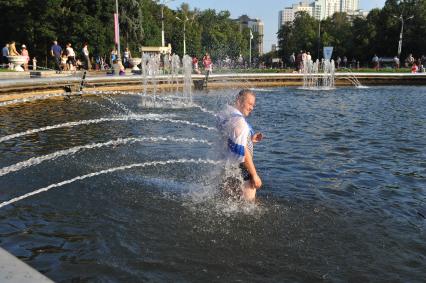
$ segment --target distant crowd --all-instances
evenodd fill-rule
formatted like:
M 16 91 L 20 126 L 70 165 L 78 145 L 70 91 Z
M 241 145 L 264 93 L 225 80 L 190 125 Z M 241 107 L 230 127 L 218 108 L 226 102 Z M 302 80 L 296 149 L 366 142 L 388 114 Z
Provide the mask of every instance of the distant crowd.
M 50 54 L 54 60 L 56 72 L 82 70 L 119 70 L 120 73 L 124 73 L 126 68 L 132 67 L 131 61 L 132 55 L 129 48 L 125 48 L 120 61 L 117 48 L 113 47 L 108 57 L 102 57 L 97 55 L 93 58 L 91 58 L 88 46 L 85 42 L 78 57 L 71 43 L 67 43 L 64 48 L 55 40 L 51 46 L 50 50 Z M 3 67 L 11 67 L 7 56 L 25 56 L 25 61 L 23 65 L 25 71 L 29 70 L 30 55 L 25 44 L 21 44 L 19 52 L 17 49 L 16 44 L 14 41 L 6 43 L 2 49 L 1 63 Z M 380 57 L 375 54 L 371 60 L 371 67 L 376 70 L 383 68 L 390 68 L 399 69 L 401 66 L 399 56 L 389 57 Z M 300 50 L 297 54 L 292 53 L 289 58 L 290 67 L 294 69 L 294 72 L 302 72 L 306 61 L 314 60 L 309 51 Z M 412 73 L 425 72 L 426 62 L 426 55 L 415 58 L 410 53 L 404 61 L 403 67 L 410 68 Z M 350 61 L 346 56 L 335 56 L 334 61 L 336 69 L 344 68 L 355 69 L 360 69 L 360 61 L 353 57 Z M 213 63 L 209 53 L 205 53 L 201 62 L 207 75 L 212 73 Z M 192 58 L 193 72 L 197 74 L 201 74 L 198 57 L 194 56 Z M 219 67 L 225 67 L 229 65 L 237 65 L 244 68 L 242 57 L 237 64 L 231 64 L 229 59 L 222 60 L 224 62 L 219 61 Z M 36 65 L 36 60 L 34 56 L 32 64 Z
M 404 61 L 404 67 L 406 68 L 410 68 L 412 73 L 421 73 L 425 72 L 426 60 L 426 56 L 424 55 L 423 55 L 418 58 L 414 58 L 412 54 L 409 54 L 405 60 Z M 397 55 L 392 58 L 393 59 L 387 58 L 380 58 L 375 54 L 372 59 L 372 64 L 374 69 L 378 70 L 381 66 L 382 63 L 382 65 L 387 63 L 392 62 L 395 69 L 399 69 L 400 67 L 400 60 Z
M 120 74 L 124 74 L 126 68 L 133 67 L 131 63 L 132 55 L 129 48 L 125 48 L 123 53 L 119 60 L 119 55 L 116 47 L 113 47 L 108 56 L 104 57 L 97 55 L 93 58 L 90 53 L 88 43 L 84 43 L 80 54 L 77 54 L 71 43 L 67 43 L 64 48 L 59 44 L 57 40 L 54 40 L 50 48 L 50 54 L 54 62 L 56 72 L 60 73 L 64 71 L 87 70 L 101 70 L 112 71 L 117 70 Z M 8 56 L 25 56 L 26 60 L 23 68 L 27 71 L 29 66 L 30 56 L 26 47 L 23 43 L 20 53 L 17 49 L 14 41 L 9 43 L 6 43 L 2 50 L 1 65 L 2 63 L 4 68 L 9 66 Z M 208 74 L 212 74 L 213 63 L 209 53 L 207 53 L 202 57 L 202 62 L 204 69 Z M 194 73 L 200 74 L 201 72 L 199 66 L 198 58 L 194 55 L 192 63 Z
M 81 59 L 76 57 L 76 53 L 73 48 L 71 43 L 67 43 L 64 49 L 60 46 L 56 40 L 54 40 L 50 50 L 51 55 L 54 59 L 55 65 L 55 69 L 57 72 L 68 71 L 73 71 L 83 69 L 88 70 L 92 69 L 92 65 L 89 51 L 88 47 L 88 43 L 84 43 L 81 52 Z
M 300 51 L 296 56 L 295 52 L 290 55 L 289 60 L 291 67 L 294 68 L 295 72 L 302 72 L 303 68 L 304 68 L 305 62 L 314 61 L 310 52 L 308 51 L 300 50 Z M 353 57 L 351 60 L 348 60 L 347 56 L 343 56 L 343 58 L 340 57 L 340 56 L 336 56 L 334 60 L 335 67 L 338 69 L 343 68 L 348 68 L 350 69 L 355 68 L 359 68 L 360 62 Z
M 371 60 L 371 68 L 378 70 L 381 68 L 389 68 L 400 69 L 400 59 L 396 56 L 388 58 L 386 57 L 379 57 L 375 54 Z M 302 72 L 304 67 L 304 62 L 313 61 L 311 54 L 309 52 L 301 50 L 298 54 L 292 53 L 289 58 L 290 67 L 294 68 L 295 72 Z M 404 61 L 403 68 L 409 68 L 412 73 L 416 73 L 425 72 L 426 62 L 426 57 L 424 54 L 418 58 L 414 58 L 410 53 Z M 359 61 L 353 57 L 350 61 L 346 56 L 341 57 L 337 55 L 334 59 L 334 62 L 336 69 L 344 68 L 355 69 L 360 69 L 360 61 Z
M 16 43 L 13 41 L 9 43 L 6 43 L 2 50 L 1 64 L 5 67 L 9 67 L 9 63 L 8 56 L 23 56 L 25 57 L 24 70 L 28 70 L 29 63 L 30 59 L 29 53 L 25 44 L 21 44 L 21 51 L 19 52 L 16 47 Z
M 80 54 L 77 55 L 71 43 L 67 43 L 64 48 L 55 40 L 51 46 L 50 53 L 54 61 L 56 72 L 81 70 L 82 69 L 89 70 L 93 69 L 100 70 L 109 70 L 115 64 L 117 64 L 118 55 L 116 47 L 112 49 L 109 60 L 98 56 L 91 58 L 88 43 L 84 43 Z M 16 43 L 12 41 L 11 43 L 6 43 L 2 50 L 2 55 L 0 63 L 3 67 L 10 67 L 8 56 L 23 56 L 27 59 L 24 64 L 24 70 L 28 70 L 30 60 L 30 56 L 27 48 L 25 44 L 22 44 L 20 52 L 16 49 Z M 125 48 L 123 55 L 123 64 L 121 64 L 121 71 L 130 66 L 130 62 L 131 54 L 128 48 Z M 35 64 L 35 58 L 33 58 Z

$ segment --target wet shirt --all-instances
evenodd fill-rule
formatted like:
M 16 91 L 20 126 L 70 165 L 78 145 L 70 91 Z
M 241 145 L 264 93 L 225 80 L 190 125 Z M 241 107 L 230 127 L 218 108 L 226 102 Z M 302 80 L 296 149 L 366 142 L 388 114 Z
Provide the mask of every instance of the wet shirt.
M 233 107 L 229 105 L 227 105 L 224 111 L 220 112 L 217 117 L 218 117 L 217 126 L 219 130 L 222 134 L 226 143 L 225 148 L 225 158 L 241 163 L 244 162 L 244 157 L 247 149 L 253 156 L 253 144 L 251 138 L 254 133 L 252 127 L 248 124 L 246 120 L 240 111 Z

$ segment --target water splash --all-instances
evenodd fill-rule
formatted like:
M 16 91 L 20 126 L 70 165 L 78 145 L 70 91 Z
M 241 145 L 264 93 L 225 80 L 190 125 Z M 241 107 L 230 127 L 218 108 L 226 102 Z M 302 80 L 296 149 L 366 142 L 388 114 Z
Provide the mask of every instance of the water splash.
M 184 120 L 176 120 L 168 118 L 164 118 L 165 115 L 148 114 L 150 115 L 130 115 L 115 117 L 94 119 L 90 120 L 82 120 L 80 121 L 63 123 L 55 125 L 43 127 L 42 128 L 27 130 L 27 131 L 9 135 L 0 138 L 0 142 L 3 142 L 20 137 L 38 133 L 50 130 L 62 128 L 71 128 L 76 126 L 94 124 L 117 121 L 131 121 L 129 120 L 143 121 L 168 122 L 173 123 L 182 124 L 199 128 L 208 129 L 206 130 L 216 131 L 216 128 L 205 125 Z
M 102 104 L 93 100 L 92 100 L 81 98 L 81 101 L 90 105 L 93 105 L 99 108 L 101 108 L 109 112 L 113 113 L 117 115 L 119 115 L 122 113 L 118 111 L 117 110 L 110 107 Z
M 216 113 L 205 108 L 193 102 L 191 105 L 194 109 L 195 108 L 202 110 L 201 111 L 211 115 L 214 117 L 218 116 L 217 115 Z
M 126 114 L 130 115 L 134 115 L 136 114 L 127 107 L 127 106 L 119 102 L 108 95 L 101 95 L 100 97 L 106 100 L 113 105 L 119 108 L 120 110 Z
M 323 60 L 319 61 L 318 59 L 314 62 L 311 60 L 304 60 L 302 72 L 303 72 L 303 87 L 300 89 L 313 90 L 330 90 L 335 88 L 335 69 L 334 60 Z
M 160 60 L 159 56 L 161 55 L 157 54 L 159 55 L 151 55 L 148 61 L 148 75 L 150 75 L 151 79 L 150 79 L 153 86 L 154 106 L 155 104 L 155 99 L 157 95 L 157 78 L 155 78 L 159 75 L 160 67 Z
M 217 165 L 221 164 L 221 161 L 210 160 L 196 159 L 176 159 L 178 160 L 156 161 L 141 163 L 136 163 L 107 169 L 83 175 L 67 180 L 44 187 L 23 195 L 0 203 L 0 209 L 6 206 L 19 201 L 38 194 L 52 190 L 50 189 L 61 187 L 65 185 L 70 184 L 74 182 L 101 175 L 103 175 L 119 171 L 122 171 L 134 168 L 141 168 L 151 166 L 157 166 L 177 164 L 195 164 L 199 165 L 202 164 Z
M 179 91 L 179 82 L 180 64 L 180 57 L 176 54 L 175 54 L 171 56 L 171 76 L 172 86 L 174 83 L 175 87 L 175 93 L 177 94 Z M 173 87 L 172 90 L 173 92 Z
M 164 56 L 163 66 L 164 66 L 163 70 L 163 74 L 167 75 L 166 76 L 166 80 L 167 84 L 169 87 L 168 91 L 171 92 L 172 92 L 173 89 L 172 84 L 173 83 L 171 73 L 172 73 L 171 56 L 172 55 L 166 54 Z
M 367 86 L 363 86 L 356 76 L 353 73 L 350 69 L 346 68 L 341 68 L 343 69 L 348 73 L 344 75 L 346 76 L 341 76 L 341 79 L 345 79 L 349 81 L 357 88 L 368 88 Z
M 183 65 L 184 84 L 183 91 L 184 97 L 187 102 L 190 103 L 192 102 L 192 60 L 191 56 L 185 55 L 184 56 L 182 61 Z
M 111 147 L 121 145 L 130 144 L 138 142 L 170 142 L 183 143 L 181 142 L 190 143 L 201 143 L 209 145 L 213 144 L 206 140 L 200 140 L 193 138 L 176 138 L 168 136 L 166 137 L 156 137 L 122 138 L 117 139 L 102 143 L 95 143 L 79 146 L 74 147 L 64 150 L 57 151 L 53 153 L 49 154 L 43 156 L 35 157 L 29 159 L 0 169 L 0 176 L 2 176 L 15 172 L 19 171 L 23 169 L 37 165 L 49 160 L 53 160 L 60 157 L 73 155 L 80 151 L 104 147 Z
M 149 55 L 145 53 L 143 53 L 142 56 L 141 66 L 143 79 L 142 83 L 143 85 L 144 94 L 147 94 L 148 76 L 148 69 Z

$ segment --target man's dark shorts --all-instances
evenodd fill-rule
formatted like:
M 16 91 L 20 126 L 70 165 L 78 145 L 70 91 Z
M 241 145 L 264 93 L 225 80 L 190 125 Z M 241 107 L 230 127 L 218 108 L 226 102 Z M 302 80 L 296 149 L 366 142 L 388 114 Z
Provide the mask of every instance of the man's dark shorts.
M 238 166 L 241 176 L 241 178 L 240 178 L 236 176 L 228 176 L 224 178 L 220 186 L 221 191 L 226 195 L 224 196 L 238 197 L 241 195 L 241 191 L 243 184 L 241 180 L 246 181 L 251 180 L 251 176 L 252 177 L 245 167 L 243 163 L 242 163 Z

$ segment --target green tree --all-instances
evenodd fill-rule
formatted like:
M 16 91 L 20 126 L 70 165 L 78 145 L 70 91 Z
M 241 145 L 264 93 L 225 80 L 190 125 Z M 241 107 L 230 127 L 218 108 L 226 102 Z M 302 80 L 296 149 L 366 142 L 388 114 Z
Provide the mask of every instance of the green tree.
M 294 21 L 281 27 L 278 33 L 278 36 L 280 51 L 279 53 L 283 60 L 288 61 L 288 57 L 294 52 L 296 53 L 300 50 L 305 50 L 313 53 L 316 51 L 318 35 L 317 28 L 318 30 L 318 21 L 312 17 L 305 11 L 296 13 Z

